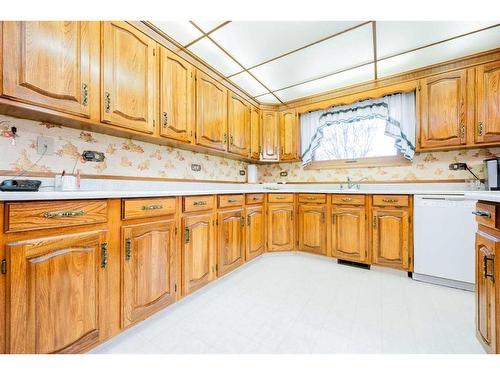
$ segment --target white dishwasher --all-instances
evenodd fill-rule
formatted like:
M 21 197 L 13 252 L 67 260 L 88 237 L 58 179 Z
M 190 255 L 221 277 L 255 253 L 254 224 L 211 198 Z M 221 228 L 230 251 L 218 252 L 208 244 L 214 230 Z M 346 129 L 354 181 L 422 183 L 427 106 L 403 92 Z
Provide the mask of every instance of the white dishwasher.
M 477 226 L 473 213 L 475 206 L 476 200 L 468 200 L 462 195 L 414 195 L 414 266 L 413 279 L 468 290 L 474 290 L 475 276 L 475 234 Z

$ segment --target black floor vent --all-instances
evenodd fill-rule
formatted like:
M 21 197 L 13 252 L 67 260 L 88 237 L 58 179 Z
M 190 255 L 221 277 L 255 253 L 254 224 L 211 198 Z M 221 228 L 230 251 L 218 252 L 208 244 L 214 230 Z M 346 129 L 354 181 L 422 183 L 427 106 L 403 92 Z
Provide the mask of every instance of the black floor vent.
M 337 261 L 339 265 L 340 264 L 358 268 L 370 270 L 370 265 L 351 261 L 343 260 L 338 259 Z

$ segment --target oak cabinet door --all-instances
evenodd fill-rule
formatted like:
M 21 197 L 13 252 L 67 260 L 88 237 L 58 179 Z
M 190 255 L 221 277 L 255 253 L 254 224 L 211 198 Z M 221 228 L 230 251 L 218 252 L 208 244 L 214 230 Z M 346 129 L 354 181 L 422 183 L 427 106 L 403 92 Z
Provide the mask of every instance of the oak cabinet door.
M 170 139 L 185 143 L 193 143 L 193 132 L 195 117 L 195 90 L 194 67 L 181 58 L 171 52 L 162 46 L 160 49 L 161 56 L 160 61 L 160 104 L 161 118 L 160 135 Z
M 294 218 L 295 212 L 293 204 L 270 204 L 268 207 L 268 213 L 267 217 L 268 223 L 267 229 L 268 237 L 268 251 L 290 251 L 295 249 L 295 229 Z
M 247 226 L 246 233 L 246 261 L 250 260 L 262 254 L 265 250 L 265 219 L 264 208 L 261 206 L 247 206 L 246 211 L 246 222 Z
M 220 211 L 218 214 L 218 276 L 221 276 L 235 269 L 244 263 L 245 251 L 245 238 L 244 233 L 245 225 L 245 221 L 242 208 L 237 209 Z
M 408 210 L 403 209 L 373 208 L 373 229 L 372 233 L 373 259 L 373 263 L 376 264 L 405 270 L 409 269 L 410 260 L 409 247 L 409 215 Z
M 476 99 L 477 121 L 475 135 L 476 133 L 476 143 L 496 143 L 500 142 L 500 61 L 494 63 L 486 64 L 476 68 Z
M 467 128 L 473 118 L 473 114 L 467 112 L 468 99 L 467 90 L 467 70 L 461 70 L 455 72 L 445 73 L 434 77 L 426 78 L 421 81 L 420 102 L 421 109 L 420 124 L 420 149 L 429 149 L 464 145 L 467 141 Z
M 340 207 L 334 206 L 332 209 L 331 232 L 332 244 L 332 256 L 342 259 L 360 262 L 364 262 L 368 261 L 367 241 L 367 234 L 366 211 L 365 207 Z
M 299 136 L 298 125 L 298 114 L 294 111 L 285 111 L 280 113 L 280 127 L 279 131 L 280 135 L 280 160 L 284 161 L 289 160 L 296 160 L 299 158 L 298 153 L 298 140 Z
M 99 84 L 92 74 L 92 68 L 96 69 L 99 65 L 99 40 L 100 30 L 98 22 L 75 21 L 47 21 L 11 22 L 3 21 L 3 95 L 28 103 L 90 119 L 92 99 L 99 97 Z
M 250 105 L 236 94 L 230 93 L 228 96 L 228 123 L 229 141 L 228 152 L 246 157 L 248 157 L 250 152 L 250 122 L 251 110 Z
M 262 134 L 262 160 L 277 161 L 279 160 L 279 122 L 278 113 L 274 111 L 262 111 L 262 120 L 261 124 Z
M 196 126 L 196 143 L 202 146 L 218 150 L 225 151 L 227 143 L 227 89 L 222 85 L 204 73 L 197 71 L 196 75 L 197 99 Z
M 186 216 L 182 219 L 183 226 L 182 271 L 183 283 L 182 287 L 184 296 L 191 293 L 207 284 L 215 278 L 215 264 L 214 247 L 215 243 L 214 222 L 214 218 L 212 213 L 203 213 L 205 214 Z
M 122 227 L 123 287 L 122 293 L 123 319 L 123 326 L 126 327 L 143 319 L 162 308 L 174 302 L 176 298 L 175 256 L 176 252 L 175 218 L 156 222 L 134 225 L 129 225 Z
M 319 254 L 326 255 L 326 206 L 320 205 L 302 205 L 299 205 L 298 228 L 299 250 L 302 250 Z
M 250 156 L 252 159 L 259 160 L 261 156 L 261 135 L 262 137 L 261 129 L 260 112 L 258 108 L 251 106 L 251 112 L 250 121 L 251 125 L 250 146 Z
M 8 353 L 75 353 L 83 351 L 98 342 L 100 334 L 99 320 L 98 281 L 105 241 L 105 231 L 94 231 L 83 233 L 73 234 L 23 241 L 7 245 L 10 302 L 8 309 L 8 326 L 9 330 Z
M 103 22 L 102 59 L 102 69 L 101 73 L 102 87 L 101 120 L 106 123 L 145 133 L 153 133 L 157 115 L 157 82 L 158 58 L 156 54 L 156 42 L 146 36 L 127 23 L 121 21 Z

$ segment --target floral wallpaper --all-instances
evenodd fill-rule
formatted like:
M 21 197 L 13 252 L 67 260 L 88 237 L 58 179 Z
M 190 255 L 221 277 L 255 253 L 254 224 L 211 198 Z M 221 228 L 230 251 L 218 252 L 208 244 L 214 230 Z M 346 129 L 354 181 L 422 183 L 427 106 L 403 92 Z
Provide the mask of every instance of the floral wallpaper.
M 68 128 L 62 126 L 0 115 L 0 171 L 21 172 L 27 169 L 32 173 L 48 173 L 60 174 L 64 169 L 68 174 L 79 169 L 82 174 L 89 175 L 95 175 L 172 178 L 240 182 L 246 182 L 246 176 L 239 176 L 239 170 L 246 169 L 247 163 L 159 145 Z M 54 154 L 41 157 L 37 152 L 37 136 L 50 137 L 54 139 Z M 106 158 L 103 163 L 87 162 L 82 161 L 80 156 L 84 150 L 99 151 L 105 153 Z M 12 146 L 11 139 L 5 137 L 13 125 L 17 128 L 16 144 Z M 201 171 L 196 172 L 191 170 L 191 163 L 201 164 Z

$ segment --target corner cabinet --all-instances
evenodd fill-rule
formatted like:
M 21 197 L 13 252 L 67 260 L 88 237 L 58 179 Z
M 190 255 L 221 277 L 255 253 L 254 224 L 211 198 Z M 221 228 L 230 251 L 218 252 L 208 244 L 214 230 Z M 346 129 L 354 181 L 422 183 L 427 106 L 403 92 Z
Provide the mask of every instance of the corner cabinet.
M 229 93 L 228 98 L 228 131 L 229 137 L 228 152 L 245 157 L 248 157 L 250 153 L 251 137 L 250 130 L 251 132 L 251 108 L 249 103 L 236 94 Z
M 496 62 L 483 65 L 476 68 L 476 100 L 477 122 L 475 132 L 476 135 L 475 142 L 480 144 L 495 143 L 500 142 L 500 62 Z
M 270 111 L 264 110 L 262 113 L 262 120 L 261 124 L 262 134 L 262 152 L 261 159 L 265 161 L 279 161 L 279 119 L 278 112 L 274 111 Z
M 156 52 L 157 46 L 155 41 L 149 38 L 127 23 L 122 21 L 102 22 L 102 71 L 101 77 L 102 95 L 101 118 L 102 122 L 144 133 L 153 134 L 158 113 L 157 96 L 158 57 Z
M 299 159 L 299 129 L 298 116 L 297 111 L 286 111 L 280 112 L 279 117 L 280 151 L 280 161 L 295 161 Z

